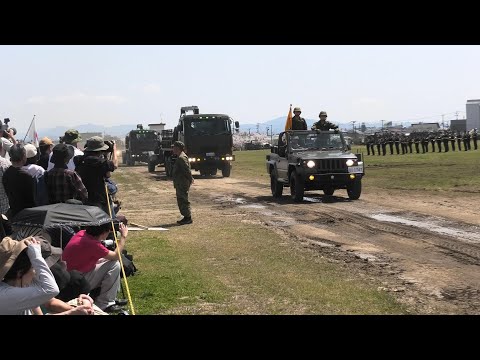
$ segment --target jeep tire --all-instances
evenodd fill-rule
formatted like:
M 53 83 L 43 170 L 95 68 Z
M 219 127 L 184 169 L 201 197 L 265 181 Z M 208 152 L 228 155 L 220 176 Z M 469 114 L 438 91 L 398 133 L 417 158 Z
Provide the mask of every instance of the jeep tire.
M 270 178 L 271 176 L 271 189 L 272 195 L 274 198 L 278 198 L 282 197 L 283 191 L 283 183 L 281 183 L 277 180 L 277 176 L 275 175 L 273 169 L 271 172 Z
M 298 174 L 294 171 L 293 171 L 290 176 L 290 189 L 291 197 L 295 202 L 299 202 L 303 201 L 304 191 L 304 182 L 301 177 L 297 175 Z
M 362 186 L 361 185 L 361 179 L 356 179 L 351 183 L 347 185 L 347 192 L 349 199 L 354 200 L 356 200 L 360 198 Z

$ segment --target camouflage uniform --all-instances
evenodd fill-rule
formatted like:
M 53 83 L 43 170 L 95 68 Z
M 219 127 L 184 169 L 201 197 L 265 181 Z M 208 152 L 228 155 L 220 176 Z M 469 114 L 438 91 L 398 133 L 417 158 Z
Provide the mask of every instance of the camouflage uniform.
M 322 120 L 320 120 L 313 124 L 312 129 L 312 130 L 316 130 L 327 131 L 331 129 L 336 130 L 338 129 L 338 126 L 326 120 L 322 122 Z
M 295 115 L 292 119 L 292 130 L 307 130 L 307 124 L 305 119 L 299 116 L 297 116 Z
M 477 133 L 477 129 L 475 128 L 472 133 L 472 138 L 474 146 L 474 148 L 476 151 L 478 147 L 477 146 L 477 139 L 478 135 Z
M 191 210 L 190 203 L 188 199 L 188 195 L 189 189 L 193 179 L 191 172 L 190 166 L 187 155 L 182 151 L 176 160 L 173 167 L 172 172 L 173 184 L 176 191 L 177 202 L 181 215 L 188 219 L 191 218 Z

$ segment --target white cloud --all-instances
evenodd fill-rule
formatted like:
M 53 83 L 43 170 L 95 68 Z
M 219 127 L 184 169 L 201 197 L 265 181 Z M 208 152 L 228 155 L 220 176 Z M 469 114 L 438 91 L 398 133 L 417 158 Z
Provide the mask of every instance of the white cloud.
M 79 92 L 74 94 L 64 95 L 60 95 L 48 97 L 46 96 L 33 96 L 27 99 L 27 103 L 36 104 L 48 104 L 46 103 L 66 104 L 81 103 L 94 102 L 111 103 L 118 104 L 123 103 L 127 100 L 123 96 L 115 95 L 90 95 L 83 93 Z
M 47 98 L 44 96 L 33 96 L 27 99 L 27 103 L 38 104 L 45 104 L 47 102 Z
M 156 94 L 161 92 L 161 88 L 158 84 L 154 83 L 149 83 L 151 84 L 144 85 L 142 90 L 146 93 L 149 94 Z
M 100 102 L 110 102 L 118 104 L 122 103 L 126 101 L 126 98 L 122 97 L 123 96 L 111 95 L 101 95 L 99 96 L 95 96 L 95 100 L 99 101 Z
M 362 97 L 361 98 L 357 98 L 352 100 L 352 104 L 355 105 L 374 104 L 378 104 L 382 101 L 376 98 Z

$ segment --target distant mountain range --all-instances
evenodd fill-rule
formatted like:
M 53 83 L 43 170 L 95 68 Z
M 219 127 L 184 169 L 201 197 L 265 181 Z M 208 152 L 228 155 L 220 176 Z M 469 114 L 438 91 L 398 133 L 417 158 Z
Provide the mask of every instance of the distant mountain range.
M 286 120 L 286 116 L 276 118 L 263 123 L 259 123 L 259 133 L 266 133 L 267 126 L 269 129 L 270 134 L 270 126 L 272 126 L 273 133 L 277 134 L 282 131 L 284 131 Z M 257 132 L 257 124 L 244 124 L 240 123 L 240 132 L 248 132 L 253 133 Z M 343 122 L 337 123 L 336 121 L 332 121 L 342 129 L 346 129 L 350 130 L 353 128 L 353 124 L 350 122 Z M 377 122 L 373 123 L 365 122 L 365 125 L 367 128 L 372 127 L 381 127 L 381 124 Z M 307 123 L 309 130 L 312 126 L 319 119 L 305 119 Z M 355 129 L 359 129 L 363 123 L 357 121 L 355 124 Z M 406 126 L 410 126 L 410 123 L 404 122 L 403 125 Z
M 72 127 L 59 126 L 52 128 L 40 128 L 36 130 L 40 138 L 47 136 L 55 141 L 60 136 L 64 135 L 65 131 L 71 128 L 77 129 L 80 133 L 93 132 L 97 132 L 108 135 L 115 136 L 122 138 L 131 130 L 136 128 L 136 124 L 119 125 L 107 127 L 105 126 L 94 124 L 85 124 Z M 266 134 L 268 126 L 270 132 L 270 126 L 272 126 L 273 132 L 275 135 L 284 130 L 286 117 L 279 117 L 259 124 L 259 133 Z M 250 123 L 246 124 L 240 123 L 240 132 L 249 132 L 253 134 L 257 132 L 257 123 Z M 353 126 L 351 122 L 338 123 L 334 121 L 342 129 L 352 129 Z M 309 128 L 319 119 L 305 119 Z M 365 122 L 366 127 L 380 127 L 380 123 L 371 123 Z M 361 125 L 361 122 L 356 122 L 354 127 L 358 130 Z M 406 122 L 405 121 L 404 126 L 408 126 L 411 124 Z M 24 134 L 20 134 L 22 139 Z
M 97 132 L 108 135 L 120 137 L 124 137 L 129 131 L 136 128 L 136 124 L 126 125 L 119 125 L 107 127 L 101 125 L 91 124 L 85 124 L 72 127 L 59 126 L 52 128 L 41 128 L 37 129 L 38 136 L 41 138 L 46 136 L 50 138 L 55 141 L 57 140 L 59 136 L 63 136 L 66 130 L 71 129 L 77 129 L 80 133 L 93 132 Z

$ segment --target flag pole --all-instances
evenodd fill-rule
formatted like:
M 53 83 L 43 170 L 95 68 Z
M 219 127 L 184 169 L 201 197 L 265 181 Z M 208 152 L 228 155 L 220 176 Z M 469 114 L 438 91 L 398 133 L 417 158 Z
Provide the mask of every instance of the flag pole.
M 34 115 L 31 122 L 29 127 L 23 140 L 24 144 L 25 142 L 25 140 L 28 135 L 29 132 L 34 120 L 36 115 Z

